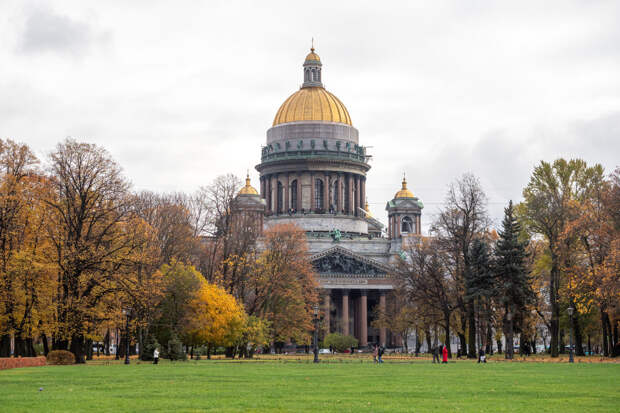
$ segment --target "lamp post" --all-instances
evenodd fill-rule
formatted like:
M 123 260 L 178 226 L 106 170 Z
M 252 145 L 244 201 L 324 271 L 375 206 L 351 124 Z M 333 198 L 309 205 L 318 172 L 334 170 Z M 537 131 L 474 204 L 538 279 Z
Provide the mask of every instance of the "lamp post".
M 569 347 L 569 363 L 574 363 L 573 346 L 573 322 L 572 324 L 574 309 L 571 305 L 567 310 L 569 317 L 570 338 Z
M 131 309 L 127 307 L 123 309 L 123 313 L 126 317 L 125 339 L 126 339 L 125 353 L 125 357 L 124 364 L 128 365 L 130 364 L 129 347 L 129 320 Z
M 313 345 L 314 359 L 314 363 L 319 363 L 318 352 L 318 334 L 319 308 L 318 304 L 313 305 L 314 315 L 314 327 Z

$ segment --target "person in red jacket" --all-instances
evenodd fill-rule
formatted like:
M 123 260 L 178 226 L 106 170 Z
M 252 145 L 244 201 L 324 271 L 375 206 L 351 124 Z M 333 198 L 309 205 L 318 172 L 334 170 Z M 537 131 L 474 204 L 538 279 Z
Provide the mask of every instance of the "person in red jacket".
M 443 346 L 442 355 L 443 363 L 447 363 L 448 357 L 448 351 L 446 346 L 445 345 Z

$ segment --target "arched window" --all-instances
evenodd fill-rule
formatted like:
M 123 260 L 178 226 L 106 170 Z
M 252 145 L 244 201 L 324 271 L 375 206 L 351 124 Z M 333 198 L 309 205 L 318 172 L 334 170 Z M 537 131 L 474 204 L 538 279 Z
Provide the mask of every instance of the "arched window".
M 324 196 L 323 181 L 319 179 L 316 179 L 315 184 L 315 209 L 321 210 L 324 209 Z
M 282 183 L 278 181 L 277 188 L 277 213 L 282 213 L 283 207 L 283 196 L 284 191 Z
M 291 194 L 291 207 L 295 212 L 298 208 L 297 201 L 297 180 L 293 180 L 291 184 L 290 192 Z
M 402 218 L 401 229 L 401 233 L 414 233 L 414 228 L 413 221 L 410 217 L 406 216 Z

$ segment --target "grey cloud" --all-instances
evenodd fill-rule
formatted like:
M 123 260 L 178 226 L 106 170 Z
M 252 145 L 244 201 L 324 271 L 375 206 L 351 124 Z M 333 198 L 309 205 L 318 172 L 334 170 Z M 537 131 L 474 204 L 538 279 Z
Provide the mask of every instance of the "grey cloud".
M 24 29 L 18 49 L 21 53 L 29 54 L 47 52 L 75 55 L 81 55 L 87 52 L 91 46 L 93 42 L 101 40 L 104 36 L 96 34 L 90 26 L 83 22 L 72 19 L 67 16 L 56 13 L 52 10 L 45 8 L 38 7 L 27 11 Z

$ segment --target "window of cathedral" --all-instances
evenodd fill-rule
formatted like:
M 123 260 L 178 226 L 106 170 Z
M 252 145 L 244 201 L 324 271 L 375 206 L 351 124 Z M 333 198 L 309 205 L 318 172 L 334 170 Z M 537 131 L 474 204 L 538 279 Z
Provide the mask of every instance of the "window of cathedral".
M 283 211 L 284 189 L 282 183 L 278 181 L 277 188 L 277 213 L 279 214 L 283 212 Z
M 297 200 L 297 180 L 293 180 L 291 184 L 290 193 L 291 191 L 291 208 L 293 211 L 297 211 L 298 207 Z

